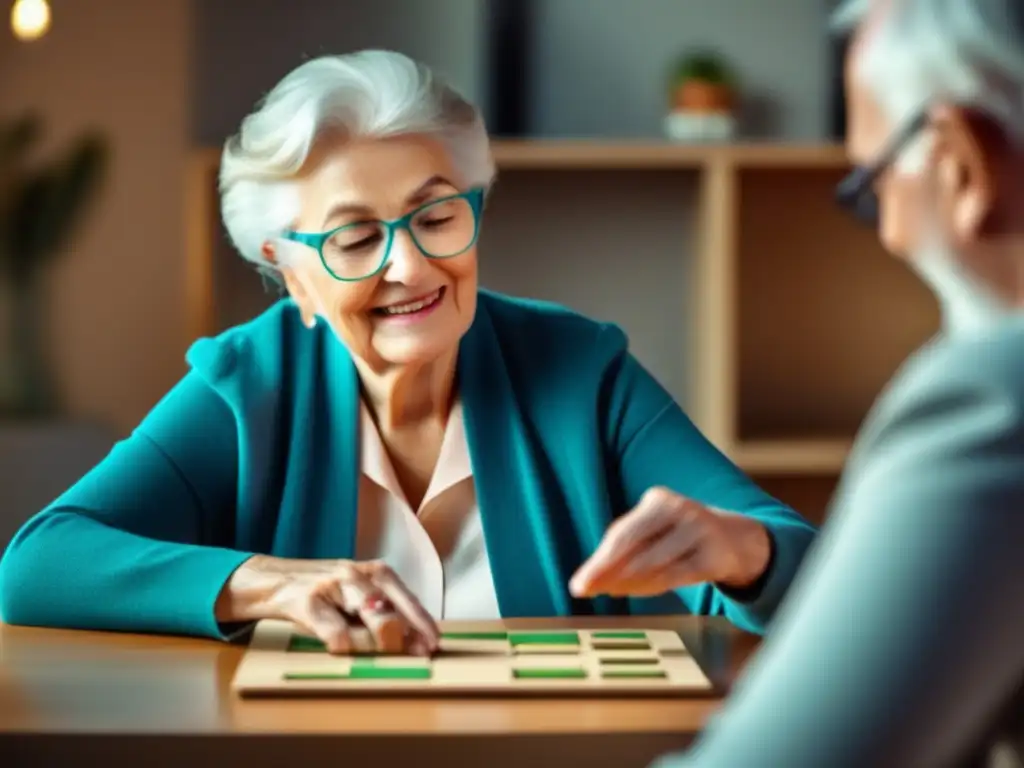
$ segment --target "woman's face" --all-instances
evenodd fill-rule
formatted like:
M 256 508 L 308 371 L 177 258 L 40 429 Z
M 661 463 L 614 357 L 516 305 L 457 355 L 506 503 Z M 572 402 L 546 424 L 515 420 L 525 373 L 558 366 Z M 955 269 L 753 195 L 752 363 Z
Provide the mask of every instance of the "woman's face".
M 409 224 L 422 245 L 437 256 L 462 251 L 448 258 L 427 258 L 406 230 L 395 230 L 385 268 L 364 280 L 340 281 L 327 270 L 313 247 L 292 244 L 297 253 L 309 252 L 302 260 L 281 265 L 286 286 L 306 319 L 319 316 L 328 322 L 353 354 L 375 367 L 428 363 L 453 349 L 472 323 L 476 307 L 477 261 L 475 240 L 461 239 L 464 226 L 472 226 L 472 211 L 465 200 L 440 204 L 413 216 Z M 324 259 L 336 274 L 348 277 L 364 274 L 379 265 L 387 244 L 386 229 L 374 222 L 395 220 L 435 200 L 465 191 L 456 186 L 457 173 L 441 145 L 426 137 L 411 136 L 349 143 L 322 142 L 299 179 L 301 212 L 294 229 L 304 233 L 322 233 L 350 224 L 324 245 Z

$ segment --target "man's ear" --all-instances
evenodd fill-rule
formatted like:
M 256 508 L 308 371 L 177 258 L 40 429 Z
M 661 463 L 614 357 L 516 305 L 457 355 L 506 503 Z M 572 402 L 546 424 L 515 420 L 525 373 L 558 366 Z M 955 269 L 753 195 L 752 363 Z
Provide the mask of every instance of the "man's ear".
M 998 175 L 998 161 L 1001 154 L 1001 134 L 990 119 L 971 110 L 953 106 L 943 106 L 933 110 L 930 124 L 935 132 L 936 138 L 932 153 L 935 168 L 938 200 L 949 231 L 958 244 L 967 245 L 984 236 L 993 222 L 997 197 Z
M 309 328 L 314 328 L 316 321 L 316 315 L 311 297 L 301 280 L 293 269 L 279 265 L 274 244 L 268 241 L 261 246 L 262 253 L 267 262 L 278 266 L 278 270 L 282 277 L 287 291 L 299 309 L 303 323 Z

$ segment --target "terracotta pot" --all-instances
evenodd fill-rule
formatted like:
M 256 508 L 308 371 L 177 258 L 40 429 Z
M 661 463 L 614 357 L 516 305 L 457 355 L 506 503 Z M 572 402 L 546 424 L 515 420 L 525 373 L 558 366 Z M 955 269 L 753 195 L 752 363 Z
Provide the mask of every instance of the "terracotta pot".
M 681 111 L 698 112 L 728 112 L 732 110 L 734 103 L 734 95 L 731 89 L 726 86 L 694 79 L 682 82 L 674 91 L 674 108 Z

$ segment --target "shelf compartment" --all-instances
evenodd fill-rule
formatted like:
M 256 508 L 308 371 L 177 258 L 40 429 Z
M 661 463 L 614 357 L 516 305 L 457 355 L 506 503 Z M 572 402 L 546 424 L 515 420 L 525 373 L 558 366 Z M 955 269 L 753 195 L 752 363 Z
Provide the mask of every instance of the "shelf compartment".
M 768 475 L 784 475 L 796 473 L 811 475 L 828 475 L 841 472 L 852 444 L 852 440 L 840 439 L 811 439 L 767 440 L 739 442 L 729 451 L 731 459 L 747 472 Z
M 839 474 L 818 474 L 806 475 L 796 472 L 788 474 L 770 474 L 764 475 L 752 474 L 753 479 L 764 491 L 793 509 L 813 523 L 819 525 L 825 521 L 839 481 Z
M 834 189 L 843 169 L 777 169 L 738 170 L 735 260 L 735 397 L 733 442 L 744 449 L 754 466 L 788 455 L 813 470 L 838 456 L 834 441 L 852 439 L 877 396 L 905 358 L 939 329 L 938 305 L 924 284 L 906 265 L 884 252 L 873 229 L 859 225 L 834 204 Z M 830 446 L 818 460 L 789 441 L 823 440 Z M 757 449 L 764 442 L 784 441 L 779 450 Z

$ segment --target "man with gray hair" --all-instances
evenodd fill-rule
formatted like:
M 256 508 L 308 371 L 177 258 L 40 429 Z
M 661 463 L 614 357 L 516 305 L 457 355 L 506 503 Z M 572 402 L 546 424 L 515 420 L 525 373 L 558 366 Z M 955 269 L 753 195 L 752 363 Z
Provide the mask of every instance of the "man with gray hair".
M 884 247 L 910 264 L 933 289 L 943 309 L 943 331 L 908 360 L 864 423 L 825 528 L 772 625 L 766 642 L 720 714 L 688 755 L 664 758 L 655 765 L 736 768 L 918 768 L 1024 765 L 1024 282 L 1024 0 L 869 0 L 844 4 L 839 21 L 855 31 L 847 61 L 848 151 L 858 168 L 840 187 L 840 200 L 877 225 Z

